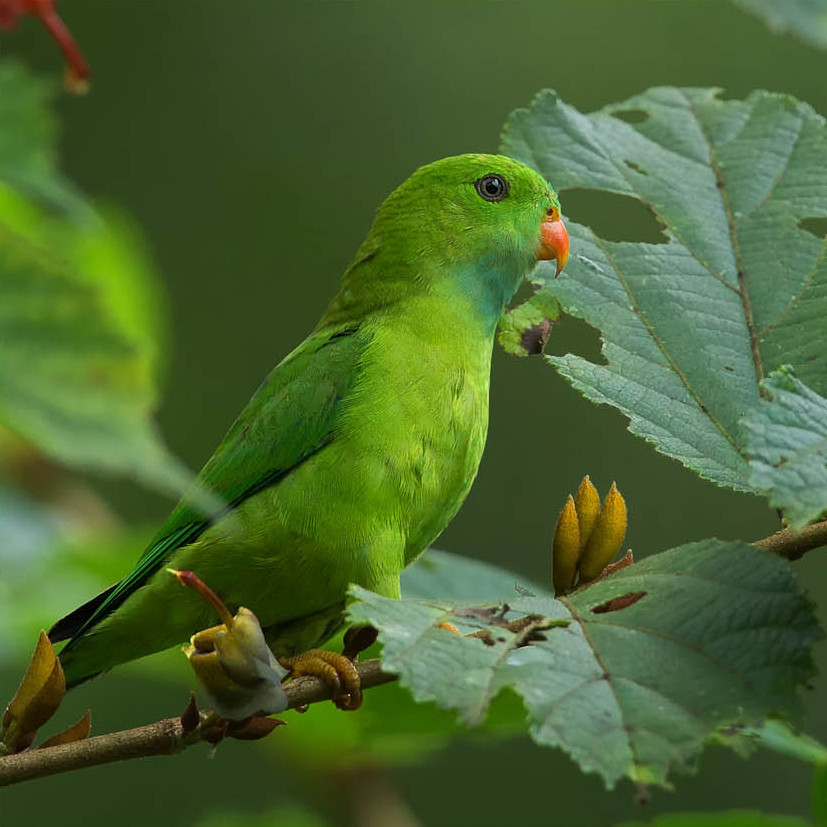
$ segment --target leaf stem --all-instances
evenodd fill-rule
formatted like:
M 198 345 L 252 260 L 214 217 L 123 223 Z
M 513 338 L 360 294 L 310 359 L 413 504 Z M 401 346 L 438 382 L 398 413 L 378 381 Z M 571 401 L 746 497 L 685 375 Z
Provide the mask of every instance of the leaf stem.
M 83 768 L 130 759 L 158 755 L 172 755 L 205 740 L 200 726 L 186 733 L 179 716 L 137 728 L 98 736 L 42 749 L 30 749 L 16 754 L 0 757 L 0 787 Z M 302 677 L 289 682 L 284 687 L 288 700 L 288 709 L 328 700 L 332 697 L 331 689 L 320 679 L 313 677 Z M 396 676 L 382 671 L 380 660 L 372 659 L 356 665 L 363 690 L 395 680 Z
M 827 519 L 806 527 L 800 531 L 794 532 L 788 529 L 784 529 L 760 540 L 754 541 L 753 545 L 771 552 L 791 561 L 799 559 L 808 551 L 827 545 Z

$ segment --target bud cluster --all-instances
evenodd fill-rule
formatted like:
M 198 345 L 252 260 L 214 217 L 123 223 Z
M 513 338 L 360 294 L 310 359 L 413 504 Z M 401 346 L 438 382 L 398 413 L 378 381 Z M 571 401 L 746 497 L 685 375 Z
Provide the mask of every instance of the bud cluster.
M 625 535 L 627 524 L 627 511 L 625 501 L 613 481 L 610 491 L 601 504 L 598 492 L 587 475 L 582 480 L 575 496 L 569 496 L 559 516 L 554 535 L 552 553 L 552 578 L 555 594 L 560 595 L 570 592 L 576 585 L 583 585 L 599 577 L 619 551 Z

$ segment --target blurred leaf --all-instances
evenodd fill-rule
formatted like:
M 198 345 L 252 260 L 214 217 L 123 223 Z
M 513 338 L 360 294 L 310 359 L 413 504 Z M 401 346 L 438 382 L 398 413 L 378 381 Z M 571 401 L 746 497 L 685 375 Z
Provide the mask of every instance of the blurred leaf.
M 50 108 L 57 91 L 56 83 L 30 74 L 23 65 L 14 60 L 5 59 L 0 66 L 0 97 L 3 109 L 3 139 L 0 148 L 0 177 L 19 191 L 37 200 L 41 205 L 50 206 L 80 219 L 93 220 L 94 213 L 81 194 L 58 170 L 56 144 L 58 129 L 57 119 Z
M 462 720 L 473 725 L 484 719 L 492 699 L 506 686 L 520 695 L 528 712 L 530 734 L 540 744 L 564 748 L 586 771 L 599 773 L 610 788 L 620 777 L 667 786 L 667 774 L 674 769 L 691 770 L 696 755 L 718 727 L 757 724 L 772 710 L 798 715 L 801 709 L 795 689 L 814 674 L 809 647 L 821 634 L 809 603 L 794 582 L 788 563 L 745 544 L 707 540 L 655 555 L 560 601 L 547 596 L 507 598 L 511 611 L 504 617 L 494 609 L 472 609 L 455 601 L 389 600 L 354 586 L 350 617 L 356 622 L 369 622 L 380 630 L 384 664 L 419 701 L 434 701 L 444 708 L 456 710 Z M 434 626 L 443 620 L 479 634 L 483 639 L 453 634 Z M 634 593 L 641 597 L 620 611 L 607 610 L 611 600 Z M 526 630 L 509 621 L 537 621 Z
M 100 216 L 57 171 L 56 120 L 50 108 L 55 87 L 29 74 L 19 63 L 4 63 L 0 69 L 0 94 L 4 103 L 3 137 L 0 159 L 0 253 L 4 269 L 0 287 L 3 385 L 0 389 L 0 420 L 50 457 L 67 465 L 132 475 L 147 484 L 177 495 L 190 488 L 193 477 L 163 446 L 152 423 L 164 316 L 158 292 L 139 233 L 120 215 Z M 192 495 L 204 509 L 217 507 L 213 499 L 193 491 Z
M 810 827 L 809 823 L 797 817 L 780 815 L 769 815 L 756 811 L 735 810 L 721 812 L 690 814 L 677 814 L 661 816 L 651 821 L 645 822 L 625 822 L 617 827 Z
M 46 509 L 32 510 L 20 500 L 2 497 L 0 501 L 3 515 L 0 525 L 0 540 L 2 544 L 4 577 L 0 578 L 0 603 L 4 610 L 1 656 L 12 650 L 19 654 L 29 647 L 32 629 L 47 628 L 58 618 L 117 580 L 134 560 L 154 532 L 156 527 L 106 531 L 92 537 L 62 537 L 59 532 L 36 535 L 34 544 L 14 542 L 13 524 L 19 524 L 19 533 L 28 541 L 32 530 L 45 525 Z M 180 660 L 185 674 L 189 668 L 178 650 L 175 660 Z
M 197 822 L 197 827 L 329 827 L 329 823 L 313 813 L 302 807 L 296 805 L 292 806 L 287 805 L 264 813 L 252 814 L 248 812 L 213 812 Z
M 755 488 L 766 493 L 772 505 L 782 509 L 792 529 L 798 530 L 827 511 L 827 400 L 796 379 L 791 371 L 782 369 L 772 374 L 761 384 L 770 396 L 750 411 L 745 421 L 747 432 L 747 449 L 752 465 L 751 482 Z
M 4 344 L 0 357 L 3 382 L 0 388 L 0 414 L 3 424 L 30 440 L 49 456 L 71 466 L 128 474 L 163 490 L 179 493 L 191 483 L 191 475 L 162 445 L 150 416 L 156 404 L 154 373 L 157 348 L 151 316 L 147 311 L 149 278 L 141 248 L 126 225 L 114 222 L 80 226 L 51 216 L 0 183 L 0 254 L 5 268 L 0 286 L 0 335 Z
M 815 769 L 812 793 L 812 810 L 814 822 L 817 827 L 827 827 L 827 762 L 823 762 Z
M 827 0 L 755 0 L 734 0 L 738 5 L 762 18 L 772 31 L 781 33 L 790 31 L 811 45 L 827 49 Z
M 745 101 L 721 101 L 715 90 L 658 88 L 586 116 L 545 90 L 528 109 L 514 111 L 505 127 L 502 150 L 536 168 L 559 189 L 594 188 L 635 198 L 648 205 L 665 228 L 669 243 L 609 242 L 582 225 L 570 223 L 571 258 L 561 278 L 555 281 L 552 267 L 541 265 L 535 273 L 558 296 L 565 311 L 602 330 L 605 366 L 571 355 L 548 358 L 569 381 L 592 401 L 614 405 L 630 418 L 630 430 L 706 478 L 737 490 L 754 491 L 744 453 L 743 415 L 759 402 L 759 379 L 782 364 L 792 364 L 799 378 L 819 393 L 827 393 L 827 243 L 807 220 L 827 218 L 827 130 L 823 119 L 809 107 L 786 96 L 757 91 Z

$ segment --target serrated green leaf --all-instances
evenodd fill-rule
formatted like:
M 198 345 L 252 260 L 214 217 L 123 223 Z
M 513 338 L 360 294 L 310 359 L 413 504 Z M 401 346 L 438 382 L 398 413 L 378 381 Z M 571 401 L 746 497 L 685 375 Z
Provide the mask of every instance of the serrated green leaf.
M 827 0 L 774 0 L 734 0 L 738 5 L 762 18 L 772 31 L 780 33 L 791 32 L 813 46 L 827 48 Z
M 605 241 L 583 226 L 570 223 L 571 257 L 561 279 L 554 281 L 552 268 L 541 265 L 535 273 L 559 298 L 564 310 L 601 329 L 606 365 L 597 365 L 570 354 L 549 361 L 589 399 L 617 407 L 630 418 L 630 430 L 706 478 L 737 490 L 753 491 L 744 450 L 743 416 L 759 401 L 759 379 L 783 364 L 792 364 L 800 378 L 818 392 L 827 392 L 827 241 L 808 230 L 806 220 L 827 218 L 827 130 L 823 119 L 808 106 L 783 95 L 757 91 L 745 101 L 721 101 L 715 90 L 659 88 L 586 116 L 546 90 L 527 109 L 515 111 L 506 124 L 501 150 L 536 168 L 559 189 L 594 188 L 633 197 L 648 205 L 665 228 L 668 244 Z
M 317 771 L 320 767 L 391 766 L 420 762 L 434 751 L 443 749 L 457 737 L 468 732 L 457 721 L 456 716 L 433 705 L 421 706 L 396 682 L 371 690 L 369 700 L 356 715 L 343 715 L 331 704 L 316 705 L 312 714 L 302 717 L 299 726 L 284 728 L 277 742 L 270 742 L 272 748 Z M 448 552 L 429 549 L 403 572 L 401 578 L 402 594 L 406 599 L 443 597 L 464 601 L 495 601 L 504 595 L 517 595 L 514 586 L 540 594 L 543 590 L 529 581 L 501 568 Z M 524 732 L 524 712 L 521 702 L 510 692 L 498 697 L 485 723 L 483 737 L 504 737 Z M 339 641 L 329 641 L 327 649 L 341 650 Z M 363 653 L 362 658 L 377 656 L 379 651 Z
M 767 494 L 772 505 L 782 509 L 792 529 L 797 530 L 827 512 L 827 400 L 796 379 L 790 370 L 780 370 L 770 375 L 762 384 L 769 396 L 746 416 L 747 448 L 751 462 L 751 484 Z
M 434 701 L 471 725 L 483 720 L 492 698 L 508 686 L 524 700 L 531 735 L 539 744 L 562 747 L 588 772 L 599 773 L 609 787 L 625 776 L 640 782 L 666 785 L 670 770 L 691 768 L 698 752 L 719 726 L 759 724 L 771 710 L 799 714 L 796 687 L 814 674 L 809 645 L 821 635 L 809 603 L 794 582 L 788 563 L 745 544 L 710 540 L 673 549 L 622 570 L 567 599 L 504 596 L 512 610 L 504 619 L 493 609 L 473 609 L 457 601 L 389 600 L 354 586 L 355 603 L 348 609 L 352 620 L 376 625 L 384 648 L 383 663 L 419 701 Z M 506 621 L 533 616 L 542 640 Z M 447 621 L 486 640 L 454 634 L 436 625 Z M 611 602 L 628 595 L 640 595 L 631 605 Z

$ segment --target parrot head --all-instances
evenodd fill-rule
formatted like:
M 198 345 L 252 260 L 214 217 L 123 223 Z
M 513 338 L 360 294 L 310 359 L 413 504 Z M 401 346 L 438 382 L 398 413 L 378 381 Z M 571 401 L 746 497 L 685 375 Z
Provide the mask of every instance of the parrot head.
M 420 227 L 434 246 L 443 246 L 449 258 L 479 260 L 493 253 L 501 257 L 509 255 L 534 263 L 538 260 L 556 260 L 558 276 L 567 259 L 569 247 L 568 233 L 560 217 L 560 202 L 550 184 L 536 172 L 518 161 L 505 156 L 481 154 L 467 154 L 443 159 L 421 167 L 390 195 L 380 210 L 376 225 L 381 224 L 382 213 L 389 212 L 396 218 L 401 210 L 406 228 Z
M 468 154 L 441 159 L 419 168 L 389 195 L 378 210 L 372 229 L 345 277 L 343 289 L 330 310 L 339 311 L 345 305 L 366 306 L 363 288 L 370 285 L 372 297 L 381 295 L 383 302 L 391 300 L 397 290 L 402 295 L 423 290 L 450 297 L 460 295 L 479 309 L 490 323 L 495 323 L 525 277 L 529 275 L 539 261 L 555 261 L 558 276 L 566 262 L 569 249 L 568 234 L 560 216 L 560 201 L 550 184 L 540 174 L 510 157 L 485 154 Z

